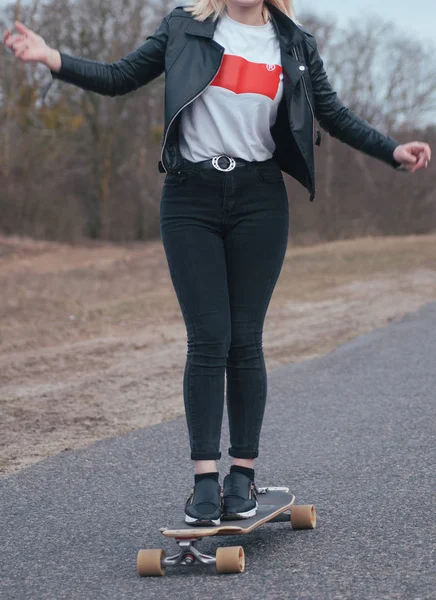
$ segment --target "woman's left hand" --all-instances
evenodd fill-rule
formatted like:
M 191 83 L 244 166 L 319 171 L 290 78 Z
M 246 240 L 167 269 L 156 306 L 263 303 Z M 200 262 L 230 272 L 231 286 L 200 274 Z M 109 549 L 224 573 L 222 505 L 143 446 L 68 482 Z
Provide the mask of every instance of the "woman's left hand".
M 395 149 L 393 155 L 394 159 L 405 167 L 412 173 L 422 168 L 427 168 L 431 158 L 431 149 L 428 143 L 416 141 L 399 145 Z

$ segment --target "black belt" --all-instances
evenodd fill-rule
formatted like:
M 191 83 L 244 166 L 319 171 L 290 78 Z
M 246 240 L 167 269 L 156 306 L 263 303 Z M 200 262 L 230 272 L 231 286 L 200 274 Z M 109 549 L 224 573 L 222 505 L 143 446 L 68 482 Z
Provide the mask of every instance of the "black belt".
M 221 155 L 213 157 L 213 158 L 198 162 L 191 162 L 184 159 L 181 167 L 177 169 L 178 171 L 189 170 L 195 170 L 214 169 L 225 172 L 231 171 L 237 167 L 246 167 L 254 164 L 255 165 L 273 163 L 274 159 L 269 159 L 265 161 L 257 162 L 247 161 L 243 159 L 230 157 L 226 155 Z

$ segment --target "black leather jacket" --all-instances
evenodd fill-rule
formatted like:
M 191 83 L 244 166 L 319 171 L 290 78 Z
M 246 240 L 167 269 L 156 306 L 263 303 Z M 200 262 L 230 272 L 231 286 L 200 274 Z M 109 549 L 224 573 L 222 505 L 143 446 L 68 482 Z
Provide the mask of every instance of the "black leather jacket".
M 158 167 L 160 172 L 176 170 L 182 158 L 179 150 L 178 137 L 181 110 L 192 102 L 209 86 L 219 69 L 224 55 L 224 48 L 212 39 L 216 24 L 211 17 L 202 22 L 196 20 L 181 7 L 177 7 L 164 18 L 156 31 L 145 40 L 144 44 L 117 62 L 107 63 L 75 57 L 61 51 L 61 68 L 59 72 L 52 72 L 52 77 L 100 94 L 111 96 L 122 95 L 137 89 L 165 72 L 165 118 L 161 157 Z M 315 127 L 315 118 L 330 135 L 355 148 L 396 168 L 402 167 L 393 157 L 393 152 L 399 142 L 389 136 L 384 135 L 344 106 L 331 86 L 318 51 L 315 38 L 274 6 L 268 3 L 280 44 L 283 74 L 284 94 L 279 106 L 276 121 L 271 130 L 276 146 L 274 157 L 282 170 L 296 179 L 310 191 L 310 200 L 314 199 L 316 191 L 315 182 L 314 144 L 321 145 L 321 132 Z

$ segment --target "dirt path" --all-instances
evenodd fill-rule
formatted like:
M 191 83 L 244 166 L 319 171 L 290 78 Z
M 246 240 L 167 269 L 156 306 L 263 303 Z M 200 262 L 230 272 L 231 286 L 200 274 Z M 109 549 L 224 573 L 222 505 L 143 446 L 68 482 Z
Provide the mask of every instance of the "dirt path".
M 0 444 L 0 473 L 8 474 L 61 451 L 81 447 L 98 439 L 126 432 L 183 414 L 182 380 L 186 354 L 186 331 L 170 279 L 161 242 L 121 245 L 93 244 L 77 247 L 13 238 L 0 238 Z M 436 236 L 411 236 L 402 238 L 373 238 L 319 245 L 308 248 L 289 248 L 283 269 L 272 299 L 264 327 L 264 349 L 267 369 L 324 354 L 343 342 L 417 309 L 428 301 L 436 300 Z

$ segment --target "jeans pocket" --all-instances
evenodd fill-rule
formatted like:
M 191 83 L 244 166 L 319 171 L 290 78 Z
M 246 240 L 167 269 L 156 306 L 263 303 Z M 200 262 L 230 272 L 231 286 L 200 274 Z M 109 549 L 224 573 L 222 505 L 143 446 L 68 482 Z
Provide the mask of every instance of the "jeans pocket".
M 164 183 L 165 186 L 179 186 L 183 184 L 187 179 L 187 174 L 183 172 L 170 172 L 172 173 L 167 173 Z
M 260 180 L 267 183 L 283 183 L 284 181 L 282 172 L 278 169 L 257 169 L 257 173 Z

